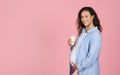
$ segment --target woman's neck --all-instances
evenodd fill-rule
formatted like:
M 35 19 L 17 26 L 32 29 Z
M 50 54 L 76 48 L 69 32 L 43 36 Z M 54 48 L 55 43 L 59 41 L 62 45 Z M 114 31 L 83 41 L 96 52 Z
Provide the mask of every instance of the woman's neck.
M 90 25 L 85 27 L 86 31 L 86 32 L 91 29 L 95 27 L 93 23 Z

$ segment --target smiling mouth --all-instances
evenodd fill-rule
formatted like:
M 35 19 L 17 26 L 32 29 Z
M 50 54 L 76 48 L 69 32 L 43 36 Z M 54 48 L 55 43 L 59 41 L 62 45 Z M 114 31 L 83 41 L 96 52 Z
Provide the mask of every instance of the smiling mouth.
M 82 23 L 85 24 L 88 22 L 86 21 L 84 22 Z

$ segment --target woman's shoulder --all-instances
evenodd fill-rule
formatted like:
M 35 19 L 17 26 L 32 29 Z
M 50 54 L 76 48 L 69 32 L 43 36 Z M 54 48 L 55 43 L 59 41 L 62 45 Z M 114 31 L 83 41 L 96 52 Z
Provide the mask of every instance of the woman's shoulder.
M 96 36 L 99 35 L 97 36 L 101 35 L 101 33 L 96 26 L 95 28 L 88 32 L 89 33 L 92 35 Z
M 96 30 L 90 33 L 89 36 L 90 41 L 91 40 L 96 40 L 94 39 L 98 40 L 102 40 L 102 36 L 100 31 L 97 29 Z

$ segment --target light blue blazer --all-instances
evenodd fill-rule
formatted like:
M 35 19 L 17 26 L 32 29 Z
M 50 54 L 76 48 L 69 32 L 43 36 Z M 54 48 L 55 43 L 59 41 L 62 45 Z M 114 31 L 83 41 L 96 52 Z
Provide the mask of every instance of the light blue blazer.
M 87 32 L 87 35 L 83 37 L 81 43 L 78 48 L 77 51 L 76 58 L 76 62 L 78 69 L 78 75 L 100 75 L 100 70 L 98 61 L 100 53 L 101 48 L 102 40 L 101 34 L 97 27 L 95 27 L 91 29 Z M 85 29 L 84 27 L 81 33 L 81 35 L 84 31 L 85 33 Z

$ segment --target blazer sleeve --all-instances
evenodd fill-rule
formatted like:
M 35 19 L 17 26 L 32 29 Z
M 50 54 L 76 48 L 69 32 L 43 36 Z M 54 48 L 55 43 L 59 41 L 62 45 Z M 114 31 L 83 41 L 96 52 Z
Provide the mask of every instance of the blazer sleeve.
M 97 60 L 98 61 L 99 56 L 101 48 L 101 42 L 102 44 L 101 36 L 97 35 L 96 35 L 90 39 L 89 47 L 88 54 L 87 54 L 85 59 L 84 59 L 80 62 L 79 63 L 78 65 L 77 63 L 78 71 L 81 71 L 85 69 L 91 65 Z

